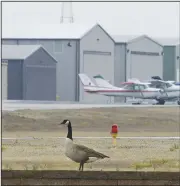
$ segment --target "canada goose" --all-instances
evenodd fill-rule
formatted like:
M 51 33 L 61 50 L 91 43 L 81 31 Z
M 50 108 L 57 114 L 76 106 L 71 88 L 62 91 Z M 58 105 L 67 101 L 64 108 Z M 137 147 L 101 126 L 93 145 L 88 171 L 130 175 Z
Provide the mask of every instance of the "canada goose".
M 79 170 L 79 171 L 82 170 L 83 172 L 84 163 L 88 163 L 93 162 L 99 159 L 109 158 L 109 157 L 105 155 L 87 147 L 82 145 L 76 144 L 73 143 L 72 133 L 72 129 L 71 122 L 68 120 L 66 119 L 59 124 L 65 124 L 68 128 L 68 131 L 65 143 L 65 155 L 72 160 L 78 163 L 80 163 Z

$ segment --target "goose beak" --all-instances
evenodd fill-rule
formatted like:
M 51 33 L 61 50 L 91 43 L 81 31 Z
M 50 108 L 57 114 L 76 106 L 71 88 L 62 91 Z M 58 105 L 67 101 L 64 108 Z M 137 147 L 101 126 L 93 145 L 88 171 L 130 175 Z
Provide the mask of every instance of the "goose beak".
M 68 125 L 69 124 L 69 120 L 64 120 L 59 124 L 62 125 L 60 124 Z
M 66 123 L 67 122 L 63 121 L 59 124 L 61 125 Z

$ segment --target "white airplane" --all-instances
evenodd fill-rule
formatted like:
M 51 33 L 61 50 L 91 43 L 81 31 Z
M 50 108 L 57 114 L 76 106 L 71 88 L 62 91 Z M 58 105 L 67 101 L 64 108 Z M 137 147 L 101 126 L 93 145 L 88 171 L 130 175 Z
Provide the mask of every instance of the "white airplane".
M 85 91 L 91 94 L 99 94 L 112 97 L 126 97 L 139 98 L 143 100 L 146 99 L 156 99 L 160 97 L 161 95 L 162 89 L 152 88 L 148 86 L 151 83 L 141 83 L 140 81 L 133 79 L 133 81 L 125 82 L 123 83 L 123 87 L 117 87 L 112 85 L 101 76 L 100 75 L 92 77 L 95 79 L 97 85 L 94 84 L 89 77 L 85 74 L 79 74 L 80 79 L 84 87 L 84 91 Z M 140 101 L 139 105 L 141 103 Z
M 174 81 L 164 81 L 160 78 L 158 76 L 154 76 L 153 75 L 152 80 L 147 81 L 151 84 L 148 86 L 155 88 L 159 88 L 163 90 L 161 91 L 163 91 L 161 96 L 160 99 L 161 104 L 164 104 L 166 100 L 167 101 L 177 101 L 177 104 L 180 105 L 180 86 L 175 84 Z

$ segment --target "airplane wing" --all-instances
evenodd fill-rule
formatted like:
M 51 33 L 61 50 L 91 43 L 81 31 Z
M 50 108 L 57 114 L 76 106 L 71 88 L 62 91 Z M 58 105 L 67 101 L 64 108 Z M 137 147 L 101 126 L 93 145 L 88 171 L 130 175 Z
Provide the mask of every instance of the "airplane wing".
M 165 84 L 168 82 L 161 80 L 150 80 L 151 83 L 158 84 L 162 84 L 160 85 Z
M 160 88 L 164 89 L 165 85 L 166 87 L 167 82 L 162 80 L 153 80 L 155 79 L 151 80 L 150 81 L 152 87 Z
M 137 81 L 129 81 L 121 83 L 123 85 L 133 84 L 138 85 L 150 85 L 152 83 L 148 82 L 140 82 L 139 80 Z

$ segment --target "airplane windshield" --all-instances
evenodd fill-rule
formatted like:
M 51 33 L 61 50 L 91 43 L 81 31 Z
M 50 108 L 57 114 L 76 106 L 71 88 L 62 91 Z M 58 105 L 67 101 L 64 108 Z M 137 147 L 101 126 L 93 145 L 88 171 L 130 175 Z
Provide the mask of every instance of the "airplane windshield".
M 140 85 L 140 90 L 143 90 L 147 88 L 147 85 Z
M 130 85 L 125 85 L 123 88 L 127 90 L 133 90 L 133 85 L 132 84 Z

